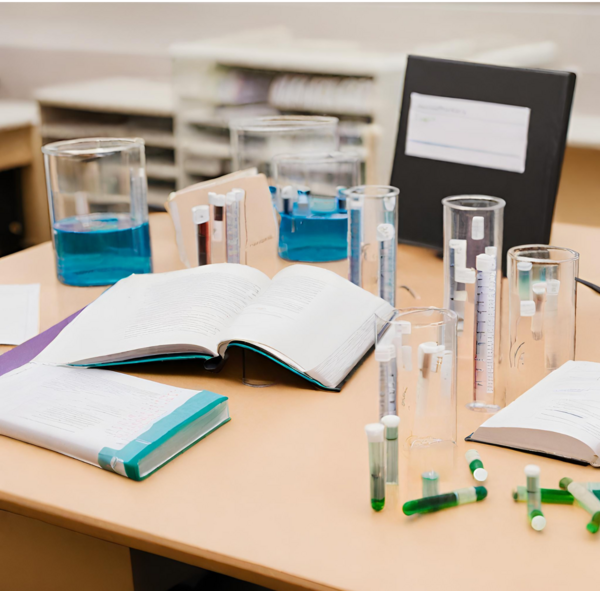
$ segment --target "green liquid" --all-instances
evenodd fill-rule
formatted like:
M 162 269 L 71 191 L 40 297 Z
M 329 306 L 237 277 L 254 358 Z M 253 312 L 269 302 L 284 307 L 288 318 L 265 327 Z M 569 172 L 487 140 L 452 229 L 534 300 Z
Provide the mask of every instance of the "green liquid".
M 385 502 L 385 498 L 383 499 L 371 499 L 371 505 L 373 509 L 373 510 L 378 511 L 376 512 L 380 511 L 384 508 Z

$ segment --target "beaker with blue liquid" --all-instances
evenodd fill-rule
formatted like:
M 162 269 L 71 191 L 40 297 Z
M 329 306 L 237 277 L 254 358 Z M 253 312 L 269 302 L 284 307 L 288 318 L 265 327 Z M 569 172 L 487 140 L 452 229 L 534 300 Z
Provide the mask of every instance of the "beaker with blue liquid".
M 301 153 L 277 155 L 272 160 L 272 169 L 275 186 L 275 205 L 279 221 L 278 254 L 282 259 L 299 262 L 321 262 L 343 260 L 348 257 L 348 213 L 346 203 L 346 189 L 356 185 L 360 176 L 360 159 L 357 154 L 334 152 L 330 153 Z
M 148 216 L 144 142 L 140 139 L 93 138 L 64 141 L 48 144 L 43 147 L 49 203 L 58 278 L 64 284 L 78 286 L 110 285 L 134 273 L 151 273 L 152 267 Z

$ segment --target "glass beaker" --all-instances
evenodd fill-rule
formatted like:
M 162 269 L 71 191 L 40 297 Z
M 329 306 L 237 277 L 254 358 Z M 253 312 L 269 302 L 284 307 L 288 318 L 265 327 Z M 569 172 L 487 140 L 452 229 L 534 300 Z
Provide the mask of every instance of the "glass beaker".
M 348 212 L 348 255 L 349 263 L 348 280 L 381 297 L 393 306 L 395 305 L 397 232 L 398 226 L 398 203 L 399 189 L 390 186 L 376 185 L 363 185 L 348 189 L 345 193 Z
M 43 147 L 48 195 L 58 279 L 64 284 L 79 286 L 108 285 L 134 273 L 150 273 L 152 268 L 148 216 L 144 142 L 140 139 L 90 138 L 51 143 Z
M 511 248 L 508 253 L 509 305 L 509 326 L 507 398 L 509 402 L 518 397 L 555 369 L 575 357 L 576 281 L 579 264 L 579 253 L 570 249 L 545 245 L 526 245 Z
M 345 190 L 356 185 L 360 174 L 360 160 L 358 155 L 337 152 L 325 153 L 310 153 L 286 154 L 275 156 L 272 161 L 273 182 L 275 187 L 275 206 L 278 213 L 279 231 L 278 254 L 283 259 L 302 262 L 321 262 L 347 259 L 348 219 Z
M 400 453 L 409 459 L 410 494 L 414 494 L 421 489 L 421 473 L 433 470 L 447 477 L 453 468 L 457 428 L 457 394 L 456 390 L 457 370 L 456 332 L 457 316 L 453 311 L 439 308 L 409 308 L 395 310 L 389 314 L 375 317 L 376 341 L 375 357 L 379 364 L 379 413 L 396 414 L 400 417 L 399 438 Z
M 268 116 L 233 120 L 229 123 L 233 171 L 256 167 L 260 173 L 264 173 L 270 185 L 272 185 L 271 159 L 278 154 L 290 154 L 302 152 L 331 152 L 339 149 L 338 119 L 334 117 L 308 116 Z
M 458 319 L 457 329 L 460 343 L 461 355 L 473 358 L 473 400 L 468 404 L 468 408 L 485 412 L 495 412 L 504 406 L 504 393 L 499 383 L 501 292 L 501 273 L 504 200 L 494 197 L 475 195 L 447 197 L 442 200 L 444 212 L 444 307 L 456 311 Z

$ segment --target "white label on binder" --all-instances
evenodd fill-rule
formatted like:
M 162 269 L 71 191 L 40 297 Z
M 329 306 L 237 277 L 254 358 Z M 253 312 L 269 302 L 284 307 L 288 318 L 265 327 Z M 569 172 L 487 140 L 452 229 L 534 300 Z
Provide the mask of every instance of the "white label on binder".
M 529 121 L 531 109 L 524 107 L 461 99 L 450 98 L 411 93 L 406 140 L 405 154 L 410 156 L 521 173 L 525 171 Z

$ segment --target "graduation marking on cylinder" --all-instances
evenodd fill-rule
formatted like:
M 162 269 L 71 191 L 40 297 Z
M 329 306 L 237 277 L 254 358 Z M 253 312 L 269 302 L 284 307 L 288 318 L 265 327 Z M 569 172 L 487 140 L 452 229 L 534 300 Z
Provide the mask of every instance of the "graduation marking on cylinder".
M 395 274 L 396 235 L 395 228 L 391 223 L 378 224 L 376 235 L 379 247 L 379 277 L 378 282 L 379 292 L 379 296 L 393 306 L 395 305 L 395 295 L 396 287 Z
M 482 402 L 490 399 L 489 394 L 493 397 L 494 389 L 495 340 L 496 308 L 496 257 L 485 254 L 481 254 L 476 257 L 477 272 L 475 318 L 476 325 L 475 336 L 475 396 L 476 402 Z

